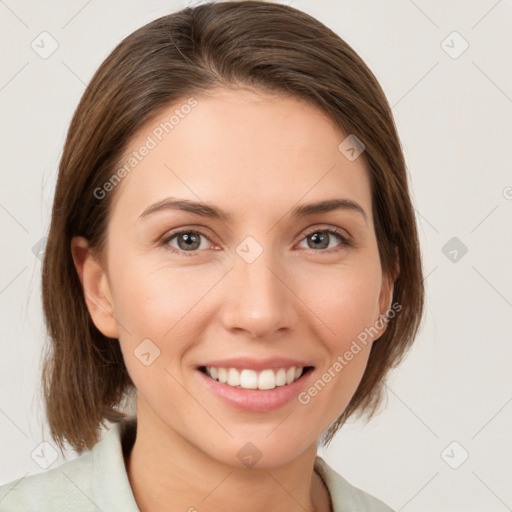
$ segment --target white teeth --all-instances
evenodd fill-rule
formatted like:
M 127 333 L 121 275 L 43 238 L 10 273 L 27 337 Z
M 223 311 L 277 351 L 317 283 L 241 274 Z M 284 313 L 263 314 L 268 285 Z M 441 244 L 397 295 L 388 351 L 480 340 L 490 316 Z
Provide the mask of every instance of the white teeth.
M 286 371 L 284 368 L 280 368 L 276 374 L 276 386 L 282 386 L 286 384 Z
M 244 369 L 240 374 L 240 386 L 245 389 L 257 389 L 258 385 L 257 373 L 253 370 L 248 369 Z M 237 373 L 239 372 L 235 369 L 230 369 Z
M 226 369 L 224 368 L 219 368 L 218 371 L 218 378 L 219 382 L 224 383 L 226 383 L 228 379 L 228 374 Z
M 248 369 L 244 369 L 240 371 L 234 368 L 228 368 L 206 367 L 206 373 L 213 379 L 231 386 L 246 389 L 270 390 L 281 386 L 290 384 L 299 378 L 303 373 L 304 368 L 300 367 L 280 368 L 275 370 L 271 369 L 266 369 L 258 373 L 254 370 Z
M 227 384 L 231 386 L 236 386 L 240 385 L 240 373 L 231 367 L 228 371 L 228 375 Z
M 275 375 L 273 370 L 269 369 L 268 370 L 264 370 L 259 374 L 258 379 L 258 389 L 263 390 L 267 390 L 276 388 L 276 380 Z

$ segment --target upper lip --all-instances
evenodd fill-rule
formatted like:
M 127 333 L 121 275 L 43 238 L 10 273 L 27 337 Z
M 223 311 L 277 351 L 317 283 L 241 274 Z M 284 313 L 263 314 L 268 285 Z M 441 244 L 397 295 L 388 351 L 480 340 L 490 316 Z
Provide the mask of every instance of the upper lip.
M 308 362 L 303 360 L 299 360 L 287 358 L 275 358 L 257 359 L 246 357 L 241 357 L 239 358 L 233 358 L 218 360 L 213 360 L 207 361 L 199 367 L 233 368 L 238 369 L 251 369 L 257 371 L 268 369 L 274 369 L 296 367 L 296 368 L 301 367 L 313 366 Z

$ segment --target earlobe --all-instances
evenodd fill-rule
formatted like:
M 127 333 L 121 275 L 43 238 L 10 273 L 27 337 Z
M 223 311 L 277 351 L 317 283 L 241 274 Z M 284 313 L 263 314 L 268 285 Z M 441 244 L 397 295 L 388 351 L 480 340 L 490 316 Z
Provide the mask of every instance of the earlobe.
M 73 259 L 82 287 L 86 304 L 93 321 L 97 328 L 107 337 L 115 338 L 119 338 L 119 332 L 115 315 L 114 305 L 110 291 L 107 275 L 99 260 L 89 246 L 88 241 L 83 237 L 73 237 L 71 244 L 71 250 Z

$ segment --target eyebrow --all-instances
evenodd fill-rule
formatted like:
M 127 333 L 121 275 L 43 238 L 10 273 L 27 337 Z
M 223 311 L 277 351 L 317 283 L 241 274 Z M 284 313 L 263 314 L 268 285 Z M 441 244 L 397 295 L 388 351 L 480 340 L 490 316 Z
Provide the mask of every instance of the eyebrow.
M 220 220 L 224 222 L 232 222 L 232 216 L 226 212 L 213 205 L 208 204 L 204 202 L 198 202 L 186 199 L 180 199 L 168 197 L 146 208 L 140 216 L 140 221 L 155 213 L 168 210 L 175 210 L 189 212 L 201 216 Z M 291 218 L 300 218 L 310 216 L 316 214 L 325 213 L 337 210 L 349 210 L 360 213 L 367 224 L 367 216 L 365 210 L 356 202 L 350 199 L 344 198 L 337 198 L 306 204 L 295 207 L 291 213 Z

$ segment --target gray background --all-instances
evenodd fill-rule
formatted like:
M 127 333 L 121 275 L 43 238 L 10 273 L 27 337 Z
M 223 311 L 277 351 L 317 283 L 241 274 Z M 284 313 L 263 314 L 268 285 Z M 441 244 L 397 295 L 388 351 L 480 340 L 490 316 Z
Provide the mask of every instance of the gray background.
M 512 112 L 512 4 L 511 0 L 447 1 L 406 0 L 376 1 L 333 1 L 293 0 L 290 4 L 317 17 L 350 43 L 375 73 L 390 100 L 408 164 L 421 237 L 428 298 L 424 323 L 411 354 L 388 380 L 388 402 L 384 411 L 367 425 L 354 421 L 344 427 L 328 449 L 319 452 L 348 481 L 381 498 L 398 511 L 512 511 L 512 454 L 511 311 L 512 305 L 511 244 L 512 179 L 511 170 Z M 92 74 L 120 40 L 145 23 L 187 5 L 178 1 L 48 0 L 44 2 L 0 0 L 0 39 L 3 53 L 0 71 L 1 146 L 0 229 L 0 328 L 2 356 L 0 362 L 0 484 L 41 470 L 51 462 L 50 441 L 39 395 L 40 354 L 44 341 L 40 299 L 40 261 L 34 253 L 48 226 L 59 159 L 71 116 Z M 40 54 L 51 49 L 52 37 L 59 47 L 45 59 Z M 53 468 L 65 460 L 60 458 L 51 464 Z

